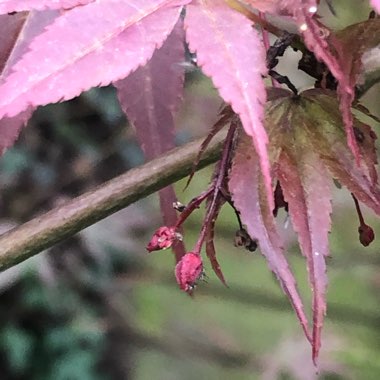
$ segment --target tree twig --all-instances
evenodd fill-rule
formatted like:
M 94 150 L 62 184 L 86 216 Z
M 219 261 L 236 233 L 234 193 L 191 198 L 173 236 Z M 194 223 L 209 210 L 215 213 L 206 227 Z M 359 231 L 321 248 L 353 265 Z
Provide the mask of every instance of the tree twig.
M 84 194 L 42 215 L 11 230 L 0 236 L 0 271 L 4 270 L 17 264 L 71 236 L 85 228 L 131 204 L 188 175 L 191 171 L 203 138 L 175 149 L 166 154 L 139 167 L 130 170 L 124 174 L 99 186 L 95 189 Z M 218 160 L 227 131 L 221 131 L 212 141 L 207 148 L 201 158 L 197 169 L 200 169 Z

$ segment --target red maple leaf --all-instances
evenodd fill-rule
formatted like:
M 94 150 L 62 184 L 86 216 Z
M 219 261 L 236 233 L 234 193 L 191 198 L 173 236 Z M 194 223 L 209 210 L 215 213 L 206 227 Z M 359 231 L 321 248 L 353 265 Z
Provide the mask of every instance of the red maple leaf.
M 363 221 L 359 201 L 380 214 L 380 193 L 376 168 L 375 135 L 369 126 L 359 122 L 352 116 L 351 105 L 360 108 L 356 98 L 365 54 L 380 43 L 379 19 L 375 18 L 337 32 L 326 27 L 317 16 L 319 1 L 313 0 L 131 0 L 0 0 L 0 153 L 13 144 L 20 130 L 37 106 L 71 99 L 94 86 L 115 85 L 122 108 L 133 126 L 147 160 L 155 158 L 174 146 L 175 116 L 181 101 L 184 79 L 184 73 L 179 62 L 184 59 L 185 41 L 204 74 L 210 77 L 226 104 L 218 121 L 201 148 L 201 153 L 217 131 L 229 125 L 222 157 L 216 168 L 209 188 L 183 207 L 178 217 L 171 204 L 176 201 L 173 188 L 162 189 L 160 194 L 165 223 L 168 227 L 159 228 L 148 245 L 148 251 L 174 246 L 177 260 L 176 277 L 182 291 L 192 292 L 203 271 L 201 253 L 204 246 L 214 272 L 224 284 L 225 279 L 216 256 L 214 241 L 216 220 L 223 205 L 228 204 L 235 209 L 238 225 L 237 244 L 253 251 L 258 246 L 291 302 L 307 338 L 312 343 L 313 359 L 317 360 L 326 305 L 327 280 L 325 258 L 329 254 L 328 239 L 331 211 L 330 186 L 334 178 L 353 194 L 359 217 L 359 237 L 364 246 L 374 239 L 374 231 Z M 313 295 L 313 329 L 310 333 L 306 315 L 274 218 L 280 206 L 288 211 L 306 261 Z M 281 42 L 281 38 L 301 49 L 303 54 L 316 62 L 307 69 L 316 77 L 320 89 L 299 93 L 287 78 L 274 71 L 278 58 L 288 47 Z M 206 215 L 194 250 L 186 254 L 179 233 L 189 215 L 205 201 Z M 300 35 L 284 37 L 280 29 L 266 21 L 264 13 L 270 13 L 294 23 Z M 280 83 L 287 84 L 293 93 L 279 88 L 267 91 L 263 79 L 268 73 Z M 280 35 L 280 42 L 267 51 L 268 45 L 267 31 Z M 371 5 L 380 12 L 379 0 L 371 0 Z

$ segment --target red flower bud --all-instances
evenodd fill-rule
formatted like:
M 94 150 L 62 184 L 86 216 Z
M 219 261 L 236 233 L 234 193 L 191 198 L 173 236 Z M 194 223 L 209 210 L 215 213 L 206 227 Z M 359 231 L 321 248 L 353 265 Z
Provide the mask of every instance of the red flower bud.
M 358 230 L 359 234 L 359 239 L 361 243 L 363 246 L 367 246 L 374 240 L 375 236 L 373 229 L 369 226 L 365 224 L 364 224 L 360 226 L 359 226 Z
M 174 242 L 174 241 L 178 240 L 182 240 L 182 235 L 176 231 L 176 227 L 168 227 L 164 226 L 157 229 L 154 234 L 147 246 L 146 249 L 150 252 L 158 250 L 170 248 Z
M 191 293 L 195 285 L 202 275 L 203 271 L 203 265 L 202 260 L 200 255 L 192 252 L 190 252 L 185 255 L 182 258 L 177 264 L 175 268 L 175 274 L 177 282 L 182 290 L 186 291 Z

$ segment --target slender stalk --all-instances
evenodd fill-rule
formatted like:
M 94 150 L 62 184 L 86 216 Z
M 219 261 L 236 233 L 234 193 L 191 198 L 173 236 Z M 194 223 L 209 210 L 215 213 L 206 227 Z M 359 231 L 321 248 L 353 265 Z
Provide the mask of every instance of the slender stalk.
M 201 204 L 213 191 L 213 187 L 211 185 L 208 189 L 203 192 L 198 196 L 190 201 L 189 203 L 181 213 L 179 217 L 175 226 L 177 229 L 180 228 L 187 219 L 192 213 L 195 209 L 199 208 Z
M 358 215 L 360 226 L 362 226 L 366 225 L 364 219 L 364 218 L 362 214 L 360 206 L 358 201 L 354 194 L 351 194 L 354 201 L 356 210 Z
M 226 175 L 231 154 L 231 148 L 235 132 L 237 127 L 235 123 L 230 125 L 227 136 L 225 140 L 223 150 L 219 171 L 216 178 L 213 191 L 214 193 L 210 203 L 207 209 L 207 213 L 197 242 L 193 251 L 198 254 L 200 254 L 209 226 L 211 223 L 214 216 L 217 205 L 217 201 L 223 181 Z
M 261 31 L 263 39 L 263 43 L 265 48 L 265 50 L 267 53 L 270 47 L 269 34 L 267 30 L 262 27 L 261 26 Z M 272 77 L 274 76 L 270 76 L 272 85 L 274 87 L 281 87 L 277 81 Z M 262 20 L 266 21 L 266 18 L 264 13 L 263 12 L 259 12 L 259 16 Z
M 4 270 L 19 263 L 69 237 L 100 220 L 188 175 L 191 171 L 203 138 L 175 149 L 166 154 L 139 167 L 135 168 L 116 178 L 101 185 L 95 189 L 84 194 L 22 225 L 11 230 L 0 236 L 0 270 Z M 220 156 L 226 131 L 221 131 L 210 143 L 199 162 L 198 170 L 218 160 Z

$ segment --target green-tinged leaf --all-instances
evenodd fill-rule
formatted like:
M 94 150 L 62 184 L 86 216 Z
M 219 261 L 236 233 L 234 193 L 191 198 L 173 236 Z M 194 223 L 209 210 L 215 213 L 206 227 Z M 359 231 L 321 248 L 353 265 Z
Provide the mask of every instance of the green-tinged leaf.
M 282 91 L 281 96 L 270 102 L 267 108 L 267 124 L 268 134 L 271 142 L 270 155 L 272 164 L 278 160 L 283 146 L 291 147 L 301 144 L 308 144 L 315 152 L 335 179 L 343 185 L 361 201 L 380 215 L 380 190 L 377 185 L 375 141 L 376 136 L 369 126 L 354 118 L 354 128 L 361 158 L 360 166 L 356 163 L 351 150 L 347 147 L 344 124 L 340 113 L 338 101 L 333 92 L 316 89 L 305 91 L 296 98 L 289 92 Z M 283 132 L 295 128 L 302 128 L 304 132 L 296 141 L 288 138 Z
M 342 65 L 345 73 L 349 79 L 352 86 L 355 86 L 359 75 L 361 73 L 363 64 L 362 60 L 363 54 L 378 46 L 380 43 L 380 18 L 374 18 L 355 24 L 351 25 L 344 29 L 336 33 L 335 37 L 339 40 L 341 52 L 340 50 Z
M 354 119 L 354 129 L 362 164 L 358 167 L 353 154 L 346 143 L 345 128 L 339 109 L 339 103 L 333 93 L 320 90 L 310 90 L 296 96 L 285 90 L 272 90 L 266 112 L 266 127 L 270 142 L 269 149 L 271 164 L 274 169 L 274 177 L 279 180 L 294 228 L 297 233 L 301 250 L 307 260 L 309 279 L 313 293 L 313 331 L 312 342 L 314 363 L 317 360 L 321 344 L 321 334 L 326 307 L 326 298 L 327 280 L 325 258 L 329 253 L 328 238 L 331 222 L 331 188 L 332 176 L 345 186 L 361 200 L 379 214 L 380 194 L 377 185 L 377 175 L 375 166 L 377 162 L 374 141 L 376 137 L 370 127 Z
M 380 44 L 380 19 L 371 19 L 360 23 L 352 25 L 335 34 L 331 34 L 329 41 L 331 45 L 335 47 L 339 60 L 339 65 L 343 73 L 345 86 L 340 79 L 337 91 L 340 98 L 340 108 L 346 129 L 348 140 L 348 144 L 355 154 L 355 159 L 359 159 L 357 150 L 358 146 L 358 142 L 355 135 L 354 120 L 351 110 L 351 106 L 354 100 L 355 91 L 355 87 L 362 69 L 362 57 L 364 53 Z
M 309 279 L 313 292 L 313 360 L 317 359 L 321 343 L 321 332 L 326 311 L 326 296 L 327 280 L 325 258 L 329 254 L 328 243 L 328 233 L 330 229 L 331 200 L 330 179 L 323 164 L 308 146 L 301 147 L 293 152 L 293 157 L 284 150 L 279 160 L 277 173 L 285 199 L 288 203 L 289 211 L 294 228 L 297 233 L 302 252 L 306 258 L 309 275 Z

